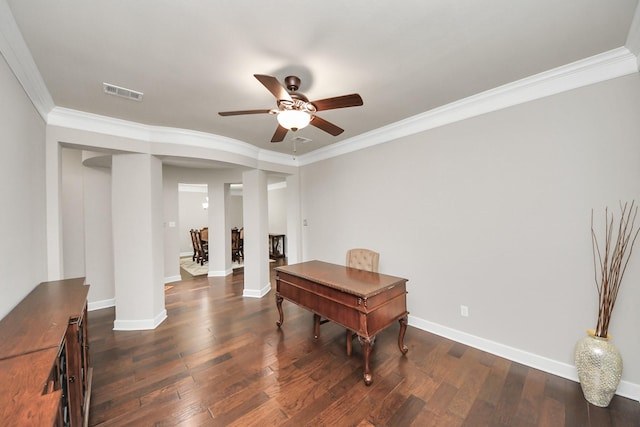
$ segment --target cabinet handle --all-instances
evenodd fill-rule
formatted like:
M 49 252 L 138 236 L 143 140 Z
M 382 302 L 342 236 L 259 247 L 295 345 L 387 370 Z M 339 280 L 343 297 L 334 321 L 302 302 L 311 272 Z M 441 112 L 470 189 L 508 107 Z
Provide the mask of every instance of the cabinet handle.
M 75 382 L 76 377 L 74 376 L 70 376 L 69 378 L 69 382 L 71 383 Z

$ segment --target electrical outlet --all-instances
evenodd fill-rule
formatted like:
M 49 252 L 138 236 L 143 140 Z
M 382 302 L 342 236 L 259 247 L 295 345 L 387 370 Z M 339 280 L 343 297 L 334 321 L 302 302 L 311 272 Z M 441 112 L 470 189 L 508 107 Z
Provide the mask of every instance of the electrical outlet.
M 468 317 L 469 315 L 469 310 L 467 306 L 463 305 L 461 305 L 460 308 L 460 315 L 463 317 Z

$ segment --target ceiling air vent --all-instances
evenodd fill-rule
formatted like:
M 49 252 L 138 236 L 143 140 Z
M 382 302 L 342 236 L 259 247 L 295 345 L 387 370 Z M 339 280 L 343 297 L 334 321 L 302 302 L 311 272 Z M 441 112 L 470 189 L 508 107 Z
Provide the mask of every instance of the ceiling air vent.
M 292 138 L 292 142 L 293 141 L 297 143 L 308 143 L 312 141 L 311 139 L 303 137 L 298 136 L 294 138 Z
M 142 101 L 143 93 L 129 89 L 124 88 L 107 83 L 103 83 L 103 89 L 105 93 L 112 95 L 118 96 L 132 100 L 138 101 Z

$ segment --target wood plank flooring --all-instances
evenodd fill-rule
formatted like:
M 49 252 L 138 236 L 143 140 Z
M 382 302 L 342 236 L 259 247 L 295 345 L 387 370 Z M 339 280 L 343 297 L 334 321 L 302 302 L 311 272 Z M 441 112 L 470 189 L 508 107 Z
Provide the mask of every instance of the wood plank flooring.
M 616 396 L 608 408 L 598 408 L 585 402 L 578 384 L 498 357 L 409 326 L 404 340 L 410 351 L 404 357 L 397 348 L 398 324 L 378 335 L 372 356 L 373 384 L 368 388 L 362 381 L 362 354 L 359 344 L 354 343 L 352 357 L 346 357 L 343 329 L 330 322 L 322 326 L 320 339 L 313 340 L 313 314 L 285 301 L 283 307 L 285 314 L 284 324 L 280 330 L 274 325 L 278 317 L 273 292 L 261 299 L 243 298 L 243 276 L 242 272 L 223 278 L 189 278 L 166 286 L 167 319 L 156 330 L 128 332 L 112 330 L 115 313 L 113 308 L 91 311 L 88 316 L 91 358 L 94 369 L 90 414 L 90 426 L 353 426 L 640 426 L 640 402 Z

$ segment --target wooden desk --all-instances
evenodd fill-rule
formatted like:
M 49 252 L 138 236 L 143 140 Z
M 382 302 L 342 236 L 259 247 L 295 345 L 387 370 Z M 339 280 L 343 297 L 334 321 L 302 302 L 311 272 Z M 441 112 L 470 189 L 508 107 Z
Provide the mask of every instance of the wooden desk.
M 282 300 L 286 299 L 313 312 L 315 316 L 320 316 L 340 325 L 356 333 L 363 348 L 364 358 L 364 383 L 370 386 L 372 379 L 369 363 L 376 335 L 397 320 L 401 323 L 398 341 L 399 350 L 404 354 L 409 350 L 403 343 L 407 325 L 406 294 L 406 279 L 342 266 L 319 261 L 310 261 L 276 268 L 276 302 L 279 313 L 278 327 L 282 327 L 283 321 Z M 320 334 L 316 326 L 315 338 Z

